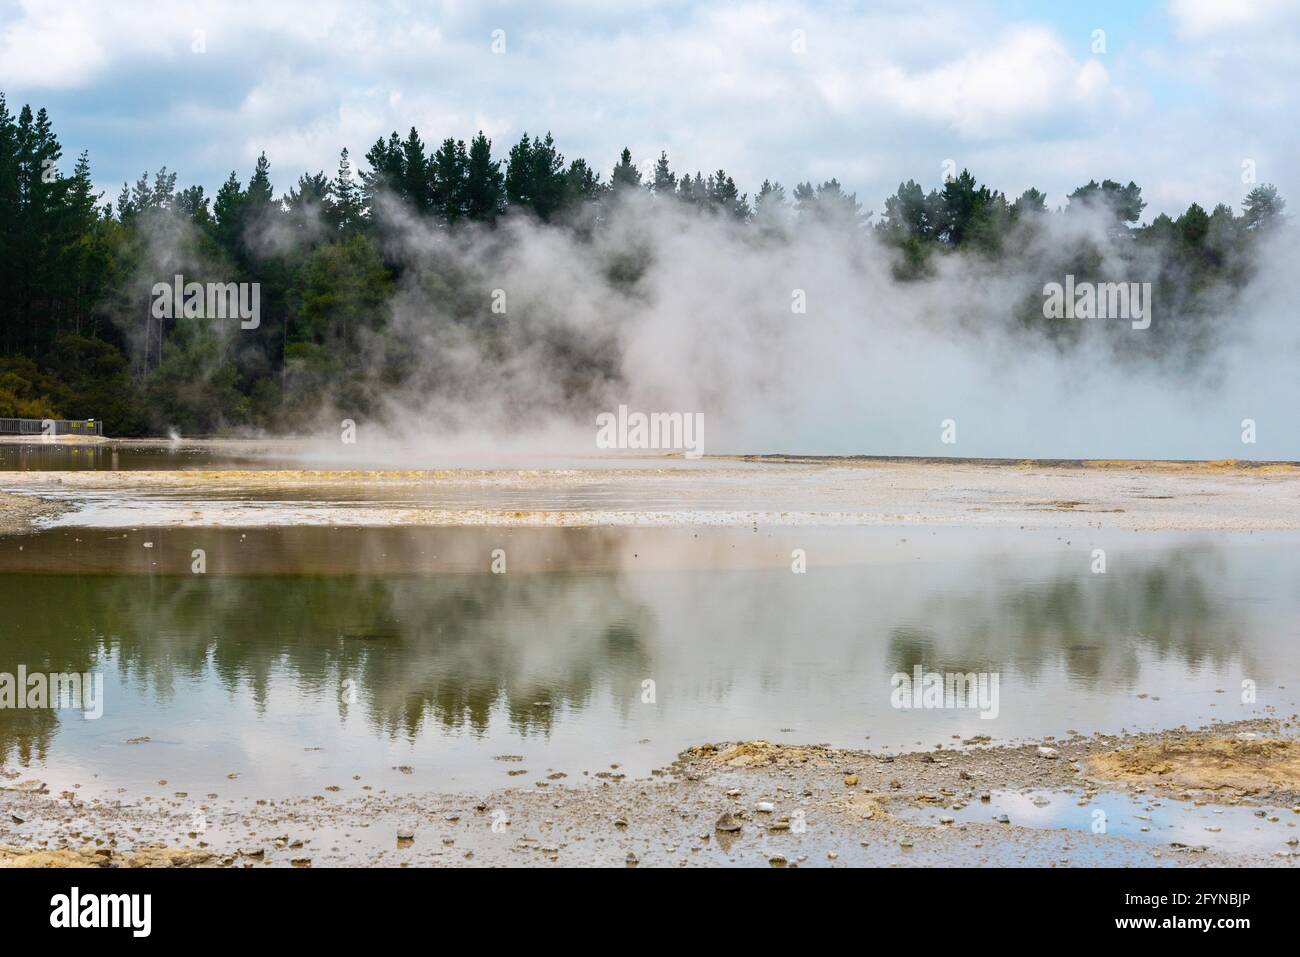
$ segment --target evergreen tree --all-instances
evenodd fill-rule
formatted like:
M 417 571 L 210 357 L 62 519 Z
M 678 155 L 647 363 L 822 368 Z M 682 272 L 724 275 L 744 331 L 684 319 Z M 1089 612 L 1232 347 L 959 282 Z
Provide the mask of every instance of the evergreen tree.
M 215 234 L 220 245 L 231 255 L 236 255 L 242 244 L 243 212 L 245 195 L 233 170 L 218 191 L 213 204 L 213 211 L 216 222 Z M 126 222 L 125 212 L 122 219 Z
M 296 229 L 309 234 L 315 233 L 320 224 L 331 226 L 338 220 L 334 209 L 333 182 L 320 170 L 317 174 L 303 174 L 285 197 L 285 207 Z
M 884 219 L 880 227 L 898 239 L 909 238 L 925 241 L 937 239 L 938 225 L 935 220 L 935 203 L 929 201 L 921 186 L 912 180 L 900 184 L 895 194 L 886 199 Z
M 993 200 L 993 194 L 988 187 L 980 186 L 968 170 L 963 169 L 960 174 L 945 181 L 941 193 L 941 216 L 938 225 L 938 239 L 954 246 L 963 245 L 969 231 L 984 219 Z
M 397 133 L 393 131 L 386 142 L 380 137 L 365 156 L 370 169 L 361 172 L 363 205 L 372 223 L 380 223 L 382 219 L 383 197 L 406 198 L 403 191 L 405 172 L 403 147 Z
M 348 150 L 345 146 L 340 153 L 337 174 L 332 184 L 334 203 L 330 213 L 335 229 L 344 234 L 350 235 L 361 225 L 361 198 L 357 184 L 354 180 Z
M 1131 181 L 1126 187 L 1117 182 L 1107 179 L 1100 184 L 1093 180 L 1070 193 L 1067 211 L 1081 209 L 1101 212 L 1108 221 L 1108 228 L 1111 233 L 1120 235 L 1127 234 L 1129 225 L 1137 222 L 1146 204 L 1141 198 L 1141 188 Z
M 243 213 L 246 223 L 260 223 L 270 216 L 279 207 L 274 198 L 274 191 L 270 179 L 270 166 L 266 155 L 263 151 L 258 158 L 243 199 Z
M 652 187 L 656 196 L 672 197 L 676 194 L 677 177 L 671 170 L 666 152 L 661 150 L 661 154 L 655 165 Z
M 0 415 L 107 417 L 110 433 L 121 435 L 171 427 L 206 432 L 238 425 L 298 428 L 318 413 L 323 389 L 362 411 L 375 408 L 374 380 L 409 386 L 418 367 L 408 340 L 387 323 L 406 259 L 385 260 L 384 201 L 387 196 L 438 223 L 492 222 L 511 209 L 527 210 L 574 243 L 588 243 L 605 278 L 631 290 L 654 259 L 650 241 L 623 244 L 613 251 L 599 244 L 611 191 L 641 189 L 744 223 L 766 244 L 782 242 L 794 220 L 836 226 L 855 236 L 869 215 L 837 179 L 797 184 L 788 202 L 781 184 L 765 180 L 751 204 L 726 170 L 677 176 L 662 151 L 646 184 L 625 148 L 606 182 L 585 159 L 564 160 L 551 137 L 522 137 L 502 164 L 481 131 L 468 144 L 449 137 L 428 157 L 417 131 L 376 141 L 358 183 L 344 148 L 335 177 L 306 173 L 277 201 L 265 153 L 244 185 L 233 172 L 211 199 L 199 185 L 181 187 L 166 166 L 124 184 L 116 202 L 102 205 L 84 152 L 68 174 L 59 169 L 61 147 L 47 112 L 25 106 L 15 115 L 0 94 Z M 891 250 L 897 279 L 924 277 L 942 257 L 986 256 L 1005 279 L 1045 270 L 1101 278 L 1117 263 L 1136 279 L 1150 277 L 1167 319 L 1135 348 L 1187 359 L 1201 354 L 1233 297 L 1260 267 L 1265 245 L 1287 243 L 1285 202 L 1272 185 L 1253 187 L 1237 216 L 1229 206 L 1193 204 L 1177 218 L 1159 214 L 1147 227 L 1136 226 L 1146 205 L 1136 184 L 1094 180 L 1071 193 L 1066 213 L 1048 211 L 1044 193 L 1028 188 L 1014 202 L 965 171 L 928 193 L 910 179 L 888 198 L 876 234 Z M 145 278 L 165 278 L 174 270 L 188 276 L 260 283 L 263 321 L 257 336 L 234 336 L 205 319 L 155 321 L 140 288 Z M 569 393 L 618 379 L 618 354 L 599 342 L 544 339 L 528 345 L 555 352 Z M 481 287 L 437 258 L 419 268 L 418 277 L 447 307 L 446 322 L 481 312 Z M 1092 239 L 1067 249 L 1046 245 L 1051 217 L 1085 213 L 1099 218 L 1118 243 Z M 296 244 L 263 226 L 282 217 L 300 232 Z M 513 348 L 510 338 L 476 328 L 504 356 Z M 385 355 L 377 370 L 369 357 Z
M 1262 230 L 1282 221 L 1286 203 L 1279 195 L 1276 187 L 1270 184 L 1261 184 L 1250 191 L 1243 203 L 1243 208 L 1246 228 L 1253 230 Z
M 860 226 L 863 215 L 855 194 L 845 193 L 837 179 L 830 179 L 814 189 L 810 182 L 797 184 L 795 190 L 795 207 L 801 221 L 814 222 L 855 229 Z
M 531 139 L 525 132 L 519 143 L 510 149 L 505 178 L 507 197 L 511 205 L 530 208 L 543 222 L 549 221 L 560 212 L 569 193 L 568 179 L 565 174 L 564 159 L 555 146 L 552 136 L 548 131 L 544 139 Z
M 436 195 L 439 188 L 435 186 L 437 158 L 430 161 L 425 155 L 425 147 L 416 129 L 413 125 L 401 147 L 400 193 L 413 210 L 419 215 L 427 214 L 437 203 Z
M 465 213 L 472 221 L 492 223 L 505 211 L 505 181 L 500 162 L 491 160 L 491 143 L 480 129 L 472 141 L 469 149 L 465 188 Z
M 206 229 L 211 227 L 213 222 L 209 206 L 210 200 L 204 193 L 204 188 L 200 185 L 194 185 L 176 193 L 172 202 L 173 208 L 196 225 Z
M 441 222 L 447 225 L 453 225 L 468 215 L 469 205 L 469 157 L 464 141 L 456 141 L 449 137 L 442 144 L 432 159 L 433 197 L 432 208 Z
M 1046 213 L 1046 195 L 1031 186 L 1023 192 L 1011 206 L 1013 220 L 1022 221 Z
M 570 207 L 582 205 L 593 206 L 598 205 L 606 190 L 600 181 L 600 174 L 594 172 L 583 159 L 578 158 L 572 161 L 565 175 L 565 205 Z
M 629 148 L 623 148 L 619 162 L 615 165 L 610 178 L 610 188 L 617 193 L 627 189 L 638 189 L 641 184 L 641 174 L 632 161 L 631 154 Z

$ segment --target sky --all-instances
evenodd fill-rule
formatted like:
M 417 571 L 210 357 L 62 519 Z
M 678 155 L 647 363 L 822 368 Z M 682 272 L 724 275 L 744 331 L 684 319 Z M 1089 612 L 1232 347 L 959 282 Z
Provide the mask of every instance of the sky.
M 1053 207 L 1088 179 L 1135 180 L 1149 204 L 1144 217 L 1222 202 L 1237 207 L 1254 182 L 1273 182 L 1300 209 L 1300 0 L 1092 0 L 1086 3 L 974 0 L 686 3 L 679 0 L 540 0 L 536 3 L 278 0 L 274 3 L 59 0 L 0 0 L 0 87 L 14 112 L 23 103 L 47 107 L 64 147 L 64 172 L 87 149 L 96 185 L 114 199 L 122 183 L 164 165 L 179 174 L 178 185 L 202 184 L 211 194 L 233 169 L 246 182 L 259 152 L 267 152 L 277 190 L 284 193 L 304 170 L 333 172 L 344 145 L 358 162 L 376 138 L 417 126 L 427 145 L 486 131 L 500 159 L 521 134 L 552 131 L 565 158 L 583 157 L 607 175 L 625 145 L 645 168 L 665 149 L 676 171 L 725 169 L 751 195 L 766 178 L 787 185 L 836 177 L 872 211 L 906 178 L 936 187 L 951 163 L 1014 197 L 1032 185 L 1046 192 Z

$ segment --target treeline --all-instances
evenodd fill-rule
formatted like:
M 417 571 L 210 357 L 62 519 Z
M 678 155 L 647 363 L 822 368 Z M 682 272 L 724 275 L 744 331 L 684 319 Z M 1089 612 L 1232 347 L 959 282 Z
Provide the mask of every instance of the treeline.
M 946 254 L 978 256 L 995 265 L 1032 259 L 1048 219 L 1083 212 L 1099 218 L 1115 243 L 1156 251 L 1154 280 L 1189 314 L 1208 311 L 1197 299 L 1203 289 L 1238 288 L 1250 277 L 1254 245 L 1283 219 L 1284 201 L 1270 185 L 1249 190 L 1240 214 L 1221 204 L 1208 212 L 1195 203 L 1177 218 L 1161 215 L 1138 227 L 1145 204 L 1136 183 L 1090 182 L 1073 191 L 1064 210 L 1048 211 L 1044 194 L 1031 188 L 1012 200 L 962 170 L 928 192 L 912 179 L 900 185 L 876 217 L 836 180 L 785 187 L 766 180 L 751 199 L 726 171 L 677 173 L 663 153 L 644 176 L 626 148 L 607 176 L 580 158 L 566 161 L 551 136 L 522 136 L 500 160 L 482 132 L 468 142 L 447 138 L 431 149 L 416 130 L 376 141 L 357 170 L 345 148 L 333 175 L 309 172 L 278 196 L 264 153 L 245 182 L 234 171 L 212 197 L 200 186 L 181 187 L 166 167 L 124 186 L 114 201 L 95 194 L 86 153 L 65 174 L 61 147 L 46 111 L 24 106 L 15 117 L 0 94 L 0 416 L 102 418 L 113 435 L 302 427 L 320 407 L 321 391 L 361 411 L 374 407 L 383 388 L 402 380 L 407 362 L 398 348 L 375 349 L 408 264 L 390 242 L 411 220 L 455 236 L 469 223 L 490 231 L 505 217 L 526 213 L 549 227 L 588 237 L 617 215 L 620 197 L 633 192 L 752 228 L 756 239 L 789 235 L 812 222 L 851 242 L 879 241 L 892 251 L 897 281 L 923 280 Z M 188 279 L 261 283 L 261 321 L 257 335 L 224 336 L 214 323 L 161 320 L 150 316 L 150 287 L 179 273 Z M 453 262 L 420 277 L 460 321 L 484 321 L 482 289 L 467 290 Z M 617 363 L 591 343 L 548 343 L 564 359 L 567 376 L 617 376 Z M 1086 274 L 1099 268 L 1103 251 L 1084 243 L 1050 264 Z M 636 262 L 611 265 L 609 281 L 635 287 L 641 268 Z M 1027 300 L 1019 315 L 1030 323 L 1034 304 Z

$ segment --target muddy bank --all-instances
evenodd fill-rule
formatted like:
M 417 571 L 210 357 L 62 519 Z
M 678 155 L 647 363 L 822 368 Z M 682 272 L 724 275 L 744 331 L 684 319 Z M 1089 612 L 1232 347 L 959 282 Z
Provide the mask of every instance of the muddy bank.
M 31 531 L 40 524 L 49 521 L 70 510 L 71 506 L 65 503 L 37 497 L 0 492 L 0 535 L 20 534 Z
M 1244 732 L 1237 738 L 1222 738 L 1207 734 L 1169 741 L 1156 741 L 1090 756 L 1086 770 L 1099 777 L 1124 783 L 1173 789 L 1203 797 L 1212 794 L 1225 794 L 1231 797 L 1260 796 L 1265 799 L 1292 800 L 1300 796 L 1300 741 L 1259 738 L 1249 732 Z
M 446 526 L 679 526 L 938 525 L 1155 530 L 1256 530 L 1300 528 L 1300 468 L 1285 464 L 1203 463 L 981 463 L 929 461 L 736 461 L 720 459 L 694 463 L 638 460 L 636 467 L 531 469 L 355 470 L 23 471 L 0 474 L 0 489 L 65 504 L 72 510 L 58 520 L 62 525 L 104 527 L 260 527 L 285 525 Z
M 215 855 L 204 851 L 159 847 L 143 847 L 120 854 L 110 847 L 46 849 L 36 850 L 16 848 L 0 845 L 0 868 L 66 868 L 115 866 L 138 868 L 165 868 L 205 866 L 215 863 Z
M 521 768 L 521 785 L 483 795 L 368 792 L 363 781 L 339 781 L 296 799 L 231 801 L 180 795 L 165 801 L 81 801 L 73 791 L 55 795 L 11 772 L 0 794 L 0 863 L 21 866 L 559 866 L 585 864 L 612 866 L 1130 866 L 1294 865 L 1300 862 L 1300 781 L 1293 758 L 1295 718 L 1124 737 L 1094 736 L 994 748 L 976 738 L 934 751 L 887 755 L 819 746 L 782 746 L 759 741 L 696 746 L 644 780 L 624 779 L 616 766 L 577 783 L 539 768 Z M 1035 812 L 1051 794 L 1077 817 L 1056 822 Z M 1223 769 L 1235 765 L 1255 772 L 1246 789 L 1223 787 Z M 1153 769 L 1156 779 L 1125 780 L 1130 765 Z M 1009 814 L 1006 795 L 1024 799 Z M 1134 827 L 1127 826 L 1124 807 L 1131 805 Z

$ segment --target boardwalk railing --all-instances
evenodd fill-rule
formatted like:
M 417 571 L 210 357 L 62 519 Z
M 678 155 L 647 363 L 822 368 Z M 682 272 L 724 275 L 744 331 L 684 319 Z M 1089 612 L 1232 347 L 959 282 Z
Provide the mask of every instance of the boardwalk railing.
M 103 421 L 94 419 L 82 420 L 0 418 L 0 434 L 32 435 L 30 436 L 62 435 L 103 436 Z

